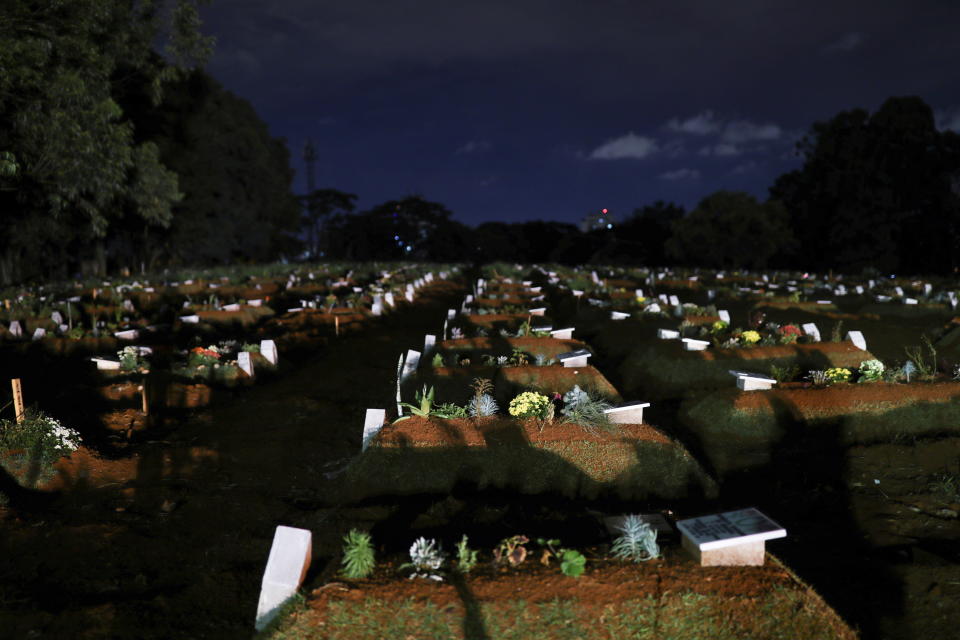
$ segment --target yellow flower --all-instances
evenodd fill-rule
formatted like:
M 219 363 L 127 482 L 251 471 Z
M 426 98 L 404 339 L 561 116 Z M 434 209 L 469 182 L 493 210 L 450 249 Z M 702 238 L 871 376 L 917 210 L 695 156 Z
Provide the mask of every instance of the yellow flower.
M 520 417 L 542 417 L 551 402 L 547 396 L 534 392 L 523 392 L 513 399 L 510 403 L 508 410 L 511 416 Z
M 741 340 L 746 344 L 754 344 L 760 341 L 761 337 L 759 333 L 753 330 L 749 330 L 741 333 Z

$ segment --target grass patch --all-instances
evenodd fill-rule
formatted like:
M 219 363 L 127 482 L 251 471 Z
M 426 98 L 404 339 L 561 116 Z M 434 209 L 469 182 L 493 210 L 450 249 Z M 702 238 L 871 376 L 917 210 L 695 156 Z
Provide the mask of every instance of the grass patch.
M 372 597 L 358 602 L 330 601 L 322 609 L 300 608 L 290 613 L 278 626 L 261 635 L 262 640 L 322 639 L 337 640 L 372 640 L 417 638 L 456 639 L 485 637 L 491 640 L 527 640 L 533 638 L 564 640 L 610 640 L 626 638 L 641 640 L 686 640 L 706 638 L 713 640 L 808 640 L 853 639 L 855 635 L 835 620 L 831 612 L 800 590 L 775 587 L 760 597 L 712 596 L 693 593 L 671 593 L 610 604 L 586 605 L 573 599 L 556 599 L 548 602 L 530 603 L 520 599 L 506 602 L 484 602 L 473 608 L 474 621 L 467 624 L 462 606 L 439 607 L 431 602 L 419 602 L 409 599 L 397 602 Z

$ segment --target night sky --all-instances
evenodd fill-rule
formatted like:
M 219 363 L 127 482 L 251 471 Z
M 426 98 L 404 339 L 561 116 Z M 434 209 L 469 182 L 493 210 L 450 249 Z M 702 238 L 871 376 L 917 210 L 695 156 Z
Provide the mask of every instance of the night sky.
M 814 123 L 856 106 L 873 111 L 889 96 L 918 95 L 936 111 L 939 127 L 960 131 L 960 2 L 954 0 L 811 1 L 628 0 L 599 2 L 580 0 L 337 0 L 216 0 L 202 10 L 203 32 L 217 36 L 217 50 L 206 69 L 226 87 L 251 102 L 276 136 L 286 137 L 297 174 L 294 191 L 306 192 L 303 143 L 312 137 L 319 155 L 315 173 L 317 185 L 357 193 L 360 209 L 416 193 L 447 205 L 461 222 L 545 220 L 575 221 L 603 206 L 622 216 L 659 198 L 692 208 L 702 197 L 719 189 L 745 190 L 763 198 L 776 176 L 799 165 L 793 145 Z

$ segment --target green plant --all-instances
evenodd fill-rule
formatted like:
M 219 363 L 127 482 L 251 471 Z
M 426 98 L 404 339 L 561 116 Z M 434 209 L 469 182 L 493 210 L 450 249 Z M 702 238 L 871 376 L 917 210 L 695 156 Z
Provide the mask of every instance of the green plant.
M 428 387 L 424 385 L 422 391 L 416 392 L 415 397 L 416 404 L 412 404 L 404 402 L 399 403 L 401 407 L 405 408 L 410 410 L 413 416 L 428 418 L 432 414 L 435 391 L 433 387 Z M 411 417 L 406 415 L 398 417 L 397 421 Z
M 75 451 L 81 445 L 81 438 L 76 430 L 64 426 L 57 420 L 39 411 L 27 410 L 20 422 L 4 419 L 0 420 L 0 452 L 13 452 L 16 457 L 33 461 L 42 466 L 48 466 L 62 457 Z
M 913 346 L 904 348 L 905 353 L 916 368 L 917 375 L 921 379 L 929 380 L 936 376 L 937 354 L 935 347 L 927 336 L 923 335 L 921 339 L 922 345 Z M 926 346 L 926 353 L 923 351 Z
M 833 326 L 831 332 L 831 342 L 838 343 L 842 341 L 842 336 L 843 320 L 838 320 Z
M 414 569 L 409 578 L 424 578 L 439 581 L 443 579 L 439 572 L 445 558 L 436 540 L 419 537 L 411 546 L 409 552 L 410 562 L 401 565 L 400 570 Z
M 582 427 L 589 432 L 598 429 L 611 429 L 613 425 L 605 411 L 611 407 L 610 403 L 599 399 L 593 399 L 588 393 L 581 390 L 577 384 L 571 390 L 564 395 L 564 407 L 561 411 L 565 421 Z
M 260 347 L 258 344 L 248 343 L 244 343 L 241 347 L 241 351 L 245 352 L 254 353 L 260 353 Z
M 800 371 L 799 366 L 795 365 L 786 365 L 780 366 L 773 363 L 770 367 L 770 373 L 772 377 L 776 379 L 778 383 L 789 382 L 794 380 L 798 376 Z
M 858 370 L 860 378 L 857 382 L 875 382 L 884 378 L 885 366 L 880 360 L 873 359 L 861 362 Z
M 457 569 L 460 573 L 465 574 L 469 573 L 477 564 L 478 551 L 468 548 L 468 537 L 464 534 L 457 546 Z
M 942 472 L 933 475 L 928 485 L 930 491 L 940 497 L 950 502 L 960 502 L 960 473 L 952 472 Z
M 468 408 L 452 403 L 444 403 L 431 410 L 430 415 L 443 419 L 464 418 L 468 416 Z
M 637 515 L 627 515 L 620 527 L 621 535 L 616 538 L 610 552 L 614 557 L 621 560 L 627 560 L 637 563 L 647 561 L 660 556 L 660 551 L 657 541 L 657 531 Z
M 553 557 L 559 560 L 562 573 L 567 576 L 576 578 L 583 574 L 585 569 L 586 558 L 579 552 L 572 549 L 560 548 L 560 539 L 550 539 L 538 538 L 537 542 L 543 549 L 541 556 L 540 562 L 546 566 Z
M 529 360 L 529 356 L 519 347 L 513 347 L 509 362 L 511 366 L 523 366 L 528 364 Z
M 140 349 L 134 346 L 127 346 L 117 353 L 120 363 L 121 370 L 129 372 L 134 372 L 146 367 L 146 360 L 142 357 Z
M 807 376 L 807 377 L 814 385 L 819 386 L 824 386 L 829 383 L 829 379 L 825 370 L 809 370 Z
M 444 360 L 442 354 L 437 353 L 433 356 L 431 364 L 435 368 L 439 368 L 444 366 Z
M 519 534 L 511 537 L 503 539 L 494 550 L 494 559 L 496 563 L 501 564 L 505 562 L 513 566 L 519 566 L 526 558 L 527 554 L 527 550 L 524 545 L 530 541 L 525 535 Z
M 360 579 L 369 576 L 373 571 L 375 564 L 375 556 L 370 535 L 365 532 L 361 532 L 352 528 L 343 539 L 342 575 L 349 579 Z
M 547 396 L 536 392 L 523 392 L 510 401 L 508 411 L 510 415 L 520 418 L 533 417 L 547 419 L 553 408 L 552 404 Z

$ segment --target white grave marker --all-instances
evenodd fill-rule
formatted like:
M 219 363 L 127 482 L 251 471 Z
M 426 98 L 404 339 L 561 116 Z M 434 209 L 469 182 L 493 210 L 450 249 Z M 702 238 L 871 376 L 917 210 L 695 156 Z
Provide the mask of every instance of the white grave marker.
M 738 388 L 744 391 L 761 390 L 767 390 L 772 388 L 777 382 L 774 378 L 765 375 L 753 373 L 731 370 L 728 372 L 737 378 L 737 384 Z
M 62 314 L 58 311 L 53 311 L 51 315 L 51 319 L 55 324 L 59 325 L 64 324 Z
M 34 341 L 44 338 L 46 334 L 46 330 L 42 328 L 37 328 L 34 333 L 32 337 Z
M 278 361 L 278 352 L 274 340 L 261 340 L 260 347 L 260 351 L 264 358 L 273 365 L 277 365 Z
M 810 337 L 816 342 L 821 342 L 821 336 L 818 328 L 815 323 L 807 323 L 802 325 L 802 329 L 805 334 Z
M 718 310 L 718 316 L 721 321 L 725 322 L 729 325 L 731 321 L 729 312 L 726 310 Z
M 107 358 L 97 357 L 92 357 L 90 358 L 96 365 L 98 370 L 120 370 L 121 366 L 120 361 Z
M 658 334 L 658 338 L 666 340 L 680 340 L 680 332 L 675 330 L 663 329 L 658 329 L 657 336 Z
M 312 536 L 309 530 L 283 526 L 277 526 L 262 581 L 256 616 L 255 628 L 259 631 L 265 628 L 276 616 L 282 606 L 294 595 L 306 576 L 312 558 Z
M 402 382 L 409 378 L 416 370 L 418 366 L 421 353 L 415 350 L 408 350 L 406 356 L 401 376 L 401 382 Z
M 670 295 L 668 299 L 669 300 L 669 304 L 673 306 L 680 306 L 680 302 L 678 296 L 674 295 Z
M 18 338 L 23 336 L 23 332 L 20 324 L 18 320 L 14 320 L 10 322 L 8 331 L 12 336 Z
M 546 311 L 546 307 L 544 307 L 529 309 L 529 314 L 532 316 L 544 316 Z
M 237 359 L 238 367 L 250 377 L 254 378 L 254 364 L 250 352 L 242 351 L 237 354 Z
M 645 403 L 637 401 L 633 402 L 624 403 L 604 411 L 611 423 L 620 424 L 639 424 L 643 423 L 643 412 L 644 408 L 649 407 L 651 403 Z
M 630 314 L 628 313 L 616 311 L 611 311 L 611 320 L 624 320 L 630 317 Z
M 684 338 L 680 341 L 682 341 L 684 346 L 684 350 L 691 351 L 700 351 L 705 350 L 709 347 L 710 343 L 709 341 L 700 340 L 689 338 Z
M 427 356 L 434 350 L 436 342 L 436 336 L 432 334 L 426 334 L 425 336 L 423 352 L 424 356 Z
M 362 452 L 368 448 L 370 442 L 381 429 L 385 421 L 385 409 L 367 409 L 364 423 L 362 441 Z
M 550 331 L 552 337 L 556 339 L 567 340 L 573 339 L 574 328 L 565 328 L 561 329 L 557 329 Z
M 917 305 L 919 300 L 912 298 L 907 297 L 909 298 L 904 298 L 904 304 L 907 305 Z
M 574 351 L 558 354 L 557 359 L 567 368 L 584 367 L 588 365 L 587 360 L 592 355 L 587 349 L 582 349 Z
M 786 537 L 786 530 L 755 508 L 749 508 L 740 510 L 678 521 L 677 526 L 681 533 L 683 547 L 693 554 L 702 566 L 761 566 L 764 562 L 766 540 Z
M 863 334 L 859 331 L 848 331 L 846 335 L 846 340 L 853 342 L 855 346 L 859 349 L 866 351 L 867 347 Z
M 180 316 L 179 319 L 182 323 L 195 324 L 200 323 L 200 316 L 193 314 L 195 315 Z
M 130 340 L 130 341 L 138 339 L 140 333 L 135 329 L 131 329 L 115 332 L 114 335 L 115 337 L 121 340 Z

